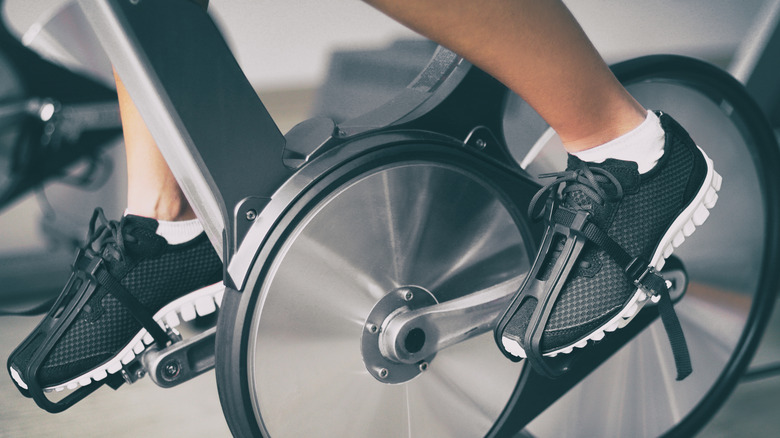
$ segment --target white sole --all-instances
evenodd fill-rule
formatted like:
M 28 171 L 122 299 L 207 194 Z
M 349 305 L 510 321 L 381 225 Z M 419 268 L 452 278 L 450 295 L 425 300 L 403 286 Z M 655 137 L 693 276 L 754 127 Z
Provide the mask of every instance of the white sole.
M 189 321 L 194 319 L 198 316 L 204 316 L 213 313 L 221 303 L 225 288 L 224 284 L 220 282 L 194 291 L 171 302 L 154 314 L 153 318 L 162 328 L 175 328 L 183 321 Z M 82 386 L 86 386 L 93 382 L 98 382 L 104 379 L 110 374 L 114 374 L 120 371 L 124 366 L 132 361 L 150 345 L 154 343 L 154 339 L 143 327 L 121 351 L 103 364 L 64 383 L 45 388 L 43 392 L 60 392 L 66 390 L 74 390 Z M 11 366 L 9 369 L 12 377 L 20 387 L 27 389 L 28 387 L 17 370 Z
M 721 188 L 722 178 L 714 169 L 712 160 L 699 148 L 704 157 L 708 170 L 700 190 L 691 202 L 675 220 L 664 235 L 652 257 L 650 263 L 657 270 L 661 270 L 667 258 L 695 231 L 696 227 L 701 226 L 709 216 L 709 210 L 714 207 L 718 199 L 718 192 Z M 649 297 L 642 289 L 638 289 L 622 310 L 605 324 L 596 329 L 575 343 L 543 354 L 548 357 L 571 353 L 576 348 L 583 348 L 591 341 L 598 341 L 604 338 L 605 334 L 626 326 L 638 313 L 647 302 Z M 518 342 L 502 335 L 502 345 L 506 351 L 519 358 L 526 358 L 526 353 Z M 657 302 L 658 296 L 650 298 L 653 302 Z

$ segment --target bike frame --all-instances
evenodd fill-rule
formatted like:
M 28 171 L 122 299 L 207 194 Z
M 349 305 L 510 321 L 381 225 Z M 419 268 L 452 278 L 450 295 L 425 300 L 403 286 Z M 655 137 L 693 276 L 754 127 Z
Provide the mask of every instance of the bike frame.
M 215 25 L 202 8 L 189 1 L 138 1 L 82 0 L 80 4 L 116 70 L 137 106 L 168 164 L 226 266 L 226 284 L 240 287 L 244 273 L 233 270 L 229 267 L 236 250 L 251 224 L 246 215 L 250 210 L 261 211 L 275 190 L 292 172 L 283 166 L 280 158 L 287 143 L 241 70 Z M 217 87 L 220 93 L 208 92 Z M 223 148 L 229 148 L 231 153 L 224 153 Z
M 479 99 L 484 120 L 497 120 L 508 90 L 449 51 L 440 50 L 413 84 L 394 100 L 380 109 L 337 126 L 330 120 L 313 119 L 283 136 L 240 68 L 217 28 L 203 9 L 188 0 L 77 0 L 148 126 L 163 155 L 224 263 L 226 294 L 241 294 L 265 233 L 274 224 L 264 223 L 259 213 L 265 209 L 279 208 L 274 203 L 275 194 L 296 171 L 319 152 L 377 129 L 392 126 L 414 126 L 414 122 L 443 124 L 447 118 L 430 119 L 431 110 L 447 98 Z M 641 313 L 630 326 L 583 354 L 577 369 L 553 382 L 524 367 L 511 402 L 512 412 L 503 414 L 490 435 L 501 436 L 518 431 L 654 320 L 658 313 L 652 310 Z M 486 125 L 484 133 L 447 131 L 467 145 L 473 143 L 487 155 L 505 163 L 510 156 L 503 143 L 490 137 L 490 132 L 502 132 L 500 127 Z M 456 96 L 453 90 L 469 81 L 480 85 L 479 96 Z

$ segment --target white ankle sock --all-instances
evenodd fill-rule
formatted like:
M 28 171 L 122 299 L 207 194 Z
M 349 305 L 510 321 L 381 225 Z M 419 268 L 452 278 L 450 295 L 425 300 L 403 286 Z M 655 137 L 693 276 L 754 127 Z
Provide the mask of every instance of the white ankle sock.
M 191 219 L 193 220 L 177 221 L 158 221 L 159 225 L 157 229 L 156 233 L 166 239 L 170 245 L 180 244 L 192 240 L 204 231 L 199 219 Z
M 638 126 L 631 131 L 617 138 L 598 146 L 572 154 L 584 161 L 597 163 L 601 163 L 610 158 L 637 162 L 639 173 L 645 173 L 652 169 L 664 153 L 665 133 L 660 124 L 660 120 L 654 112 L 648 111 L 646 119 Z
M 155 233 L 166 239 L 169 245 L 174 245 L 186 242 L 192 240 L 204 231 L 202 226 L 198 219 L 191 219 L 193 220 L 175 221 L 168 221 L 158 220 L 158 227 Z M 125 215 L 134 214 L 129 209 L 125 209 Z

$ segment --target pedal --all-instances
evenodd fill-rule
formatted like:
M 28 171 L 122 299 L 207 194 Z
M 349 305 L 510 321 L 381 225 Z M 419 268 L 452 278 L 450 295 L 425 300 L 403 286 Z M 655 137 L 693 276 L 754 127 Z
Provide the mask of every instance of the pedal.
M 175 342 L 161 349 L 157 345 L 152 345 L 135 360 L 126 366 L 122 372 L 124 377 L 126 369 L 128 376 L 125 380 L 131 383 L 148 374 L 154 383 L 163 388 L 168 388 L 176 386 L 214 368 L 215 360 L 214 354 L 216 327 L 212 327 L 207 330 L 192 337 Z
M 141 379 L 147 374 L 143 367 L 141 363 L 137 360 L 133 360 L 133 361 L 127 364 L 122 368 L 120 372 L 123 379 L 125 383 L 132 384 Z
M 677 256 L 673 255 L 667 259 L 663 268 L 659 272 L 666 281 L 671 300 L 675 303 L 682 299 L 687 290 L 689 279 L 687 271 L 682 261 Z
M 145 376 L 147 372 L 139 358 L 141 356 L 136 356 L 131 362 L 124 364 L 119 373 L 124 381 L 125 382 L 119 381 L 120 383 L 125 383 L 132 384 L 141 379 Z M 166 332 L 170 340 L 169 346 L 179 342 L 182 340 L 182 336 L 180 332 L 174 328 L 166 327 Z M 148 349 L 157 348 L 156 344 L 151 345 Z

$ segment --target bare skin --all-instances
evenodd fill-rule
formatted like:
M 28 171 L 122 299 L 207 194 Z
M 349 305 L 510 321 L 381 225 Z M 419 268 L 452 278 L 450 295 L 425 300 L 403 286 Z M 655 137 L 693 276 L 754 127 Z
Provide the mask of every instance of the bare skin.
M 126 149 L 128 176 L 128 210 L 136 215 L 154 218 L 159 220 L 174 221 L 194 219 L 195 215 L 158 148 L 123 84 L 115 74 L 115 76 Z
M 575 152 L 600 145 L 630 131 L 645 119 L 646 111 L 619 83 L 565 5 L 557 0 L 499 0 L 483 1 L 461 0 L 365 0 L 370 4 L 405 25 L 461 55 L 500 81 L 530 104 L 558 134 L 569 152 Z
M 619 83 L 564 4 L 557 0 L 493 0 L 489 1 L 457 0 L 365 0 L 370 4 L 403 24 L 454 51 L 493 76 L 529 103 L 559 135 L 567 151 L 576 152 L 600 145 L 630 131 L 645 119 L 646 111 Z M 123 85 L 117 76 L 117 87 L 125 139 L 128 169 L 128 209 L 135 214 L 163 220 L 184 220 L 196 218 L 194 214 Z

